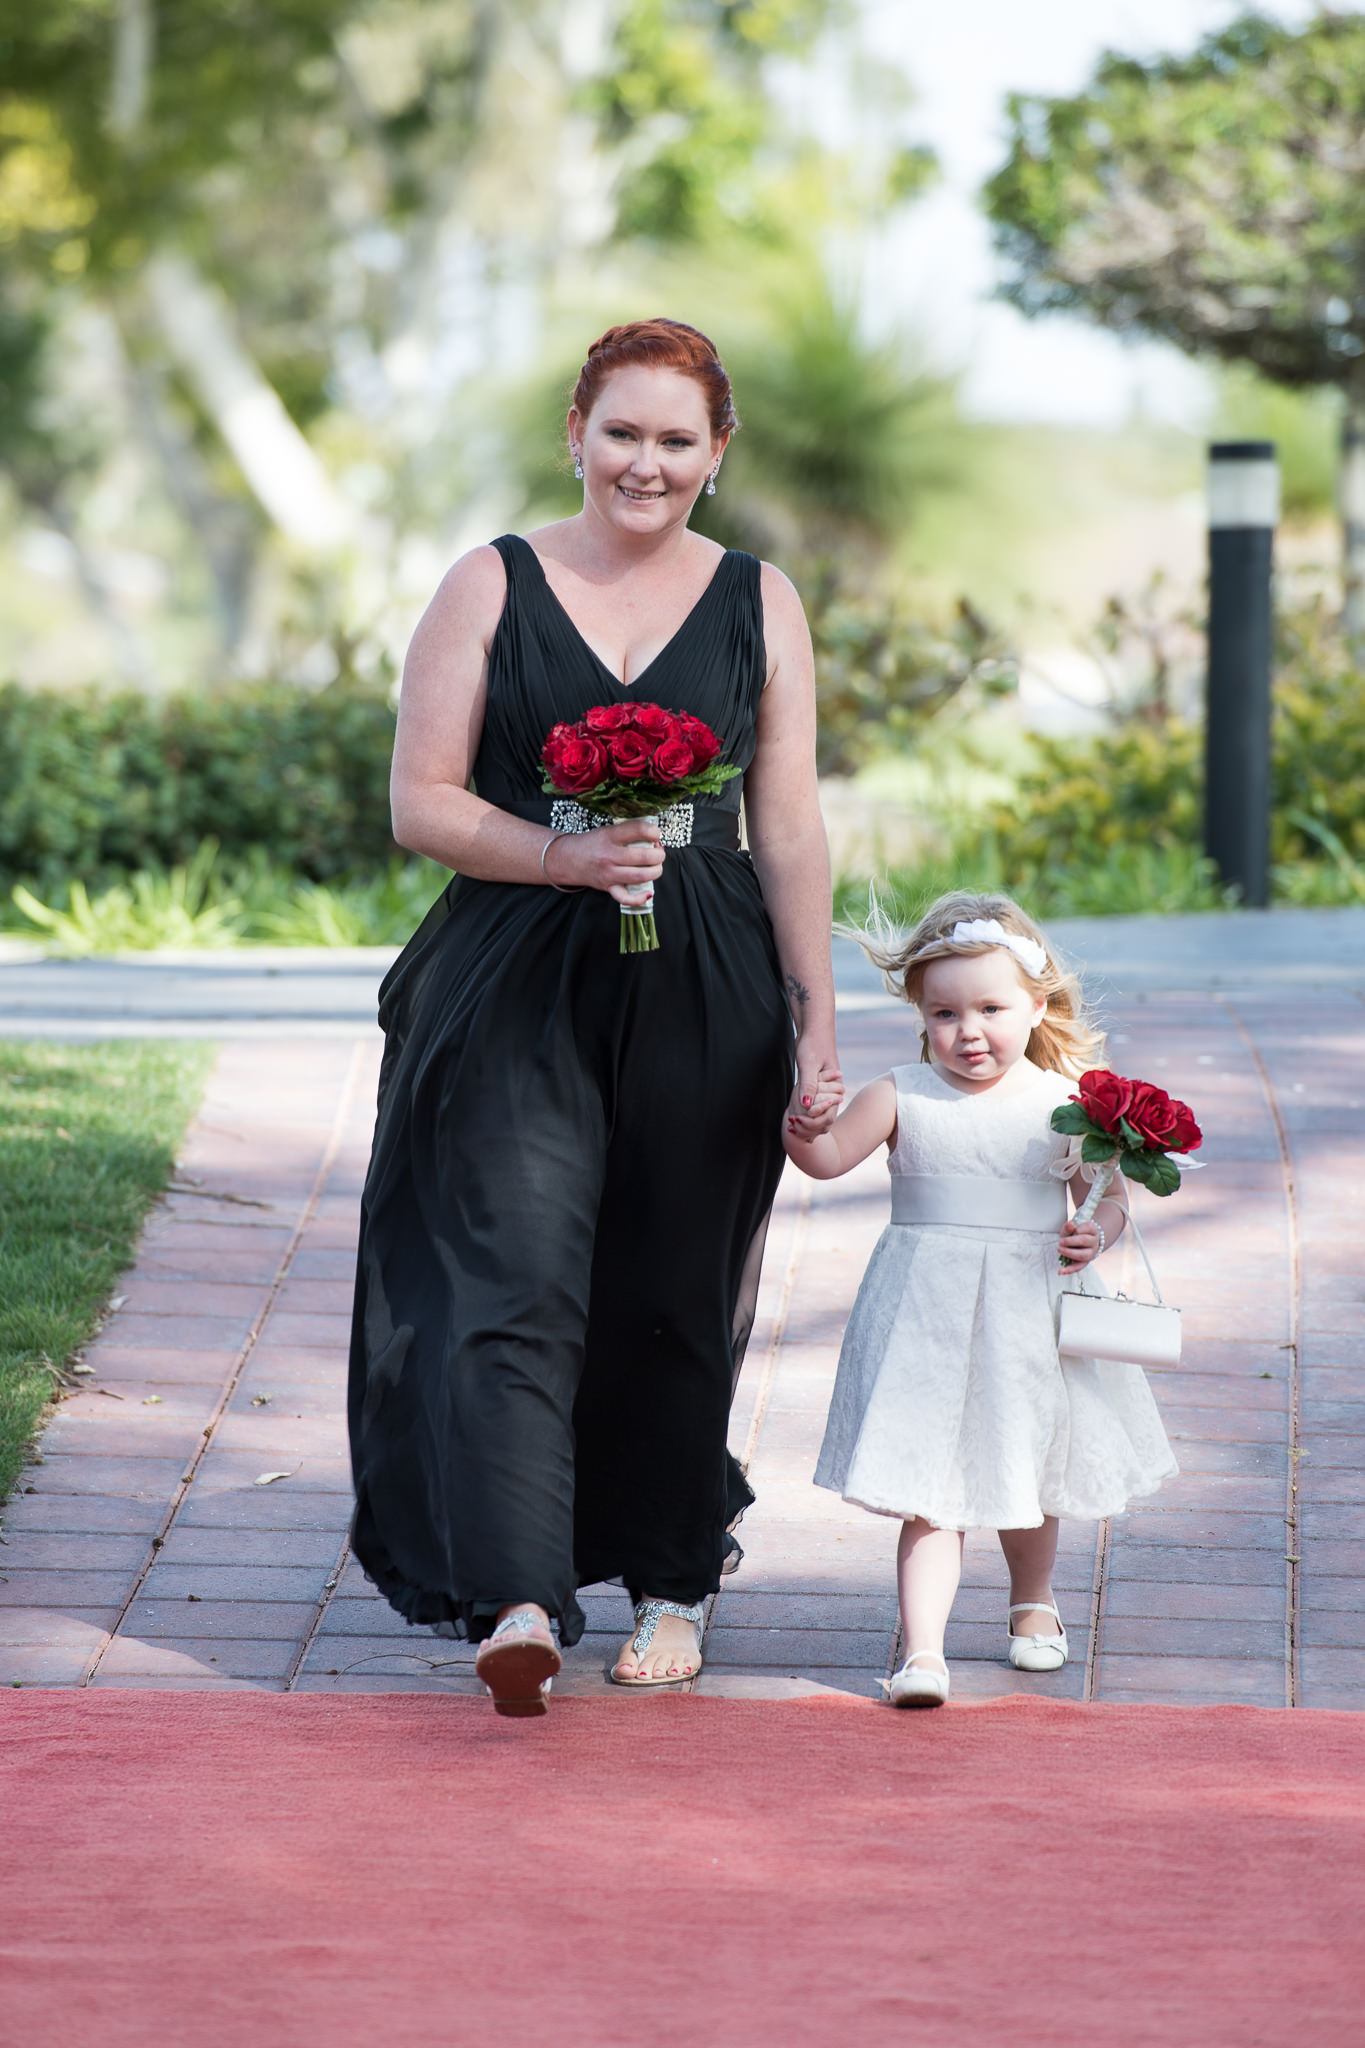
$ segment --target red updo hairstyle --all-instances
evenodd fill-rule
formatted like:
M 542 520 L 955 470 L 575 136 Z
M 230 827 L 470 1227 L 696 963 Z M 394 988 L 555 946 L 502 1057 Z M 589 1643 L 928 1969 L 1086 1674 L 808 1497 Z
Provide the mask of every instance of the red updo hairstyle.
M 706 399 L 713 439 L 737 428 L 739 423 L 733 402 L 730 380 L 709 337 L 680 321 L 657 318 L 613 326 L 592 344 L 575 385 L 572 402 L 582 419 L 588 418 L 609 378 L 620 369 L 636 365 L 678 371 L 693 378 L 701 387 Z

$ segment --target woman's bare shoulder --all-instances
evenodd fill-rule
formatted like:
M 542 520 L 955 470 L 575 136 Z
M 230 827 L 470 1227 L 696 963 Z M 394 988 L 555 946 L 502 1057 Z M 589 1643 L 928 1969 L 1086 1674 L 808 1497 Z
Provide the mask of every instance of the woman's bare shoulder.
M 760 588 L 766 616 L 774 619 L 805 622 L 804 609 L 798 592 L 789 577 L 771 562 L 760 561 Z
M 419 630 L 440 635 L 474 633 L 486 643 L 495 631 L 505 605 L 507 589 L 506 570 L 500 553 L 489 543 L 470 550 L 449 568 L 428 605 Z
M 760 598 L 769 685 L 779 672 L 791 676 L 798 687 L 808 690 L 812 657 L 810 632 L 799 594 L 789 578 L 773 564 L 763 561 L 760 565 Z
M 810 644 L 809 629 L 799 592 L 789 578 L 773 564 L 763 561 L 760 565 L 760 590 L 765 636 L 771 649 L 779 652 L 785 644 L 808 652 Z

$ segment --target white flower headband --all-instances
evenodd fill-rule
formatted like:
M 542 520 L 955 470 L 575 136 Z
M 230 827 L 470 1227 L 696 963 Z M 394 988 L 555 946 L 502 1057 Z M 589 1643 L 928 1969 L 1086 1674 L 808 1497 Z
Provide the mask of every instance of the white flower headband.
M 1039 977 L 1047 966 L 1048 956 L 1045 948 L 1036 941 L 1025 936 L 1008 931 L 994 918 L 960 921 L 954 925 L 947 942 L 953 944 L 983 944 L 1004 948 L 1016 956 L 1031 976 Z M 917 960 L 933 953 L 933 945 L 921 949 L 912 958 Z

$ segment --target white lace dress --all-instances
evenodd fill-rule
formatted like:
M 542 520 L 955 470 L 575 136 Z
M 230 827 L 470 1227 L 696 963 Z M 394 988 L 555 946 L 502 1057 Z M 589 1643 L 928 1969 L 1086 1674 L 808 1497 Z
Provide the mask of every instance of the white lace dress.
M 1058 1225 L 1029 1229 L 965 1223 L 914 1222 L 889 1224 L 873 1253 L 846 1330 L 815 1482 L 874 1512 L 956 1529 L 1037 1527 L 1044 1515 L 1101 1519 L 1155 1489 L 1178 1469 L 1143 1371 L 1137 1364 L 1059 1358 L 1055 1338 Z M 961 1093 L 926 1065 L 896 1068 L 898 1127 L 889 1167 L 893 1177 L 949 1177 L 960 1204 L 974 1178 L 1040 1183 L 1037 1200 L 1079 1161 L 1079 1144 L 1050 1130 L 1050 1112 L 1073 1092 L 1074 1083 L 1041 1069 L 1027 1087 L 1009 1095 Z

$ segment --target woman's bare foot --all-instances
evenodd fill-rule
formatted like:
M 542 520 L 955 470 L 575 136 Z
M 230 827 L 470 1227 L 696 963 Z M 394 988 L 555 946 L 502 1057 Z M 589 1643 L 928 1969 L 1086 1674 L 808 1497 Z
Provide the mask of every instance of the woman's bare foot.
M 612 1672 L 613 1679 L 630 1682 L 670 1680 L 680 1681 L 694 1675 L 701 1667 L 698 1625 L 681 1616 L 664 1612 L 656 1621 L 652 1638 L 645 1649 L 637 1654 L 634 1648 L 638 1628 L 624 1645 Z

